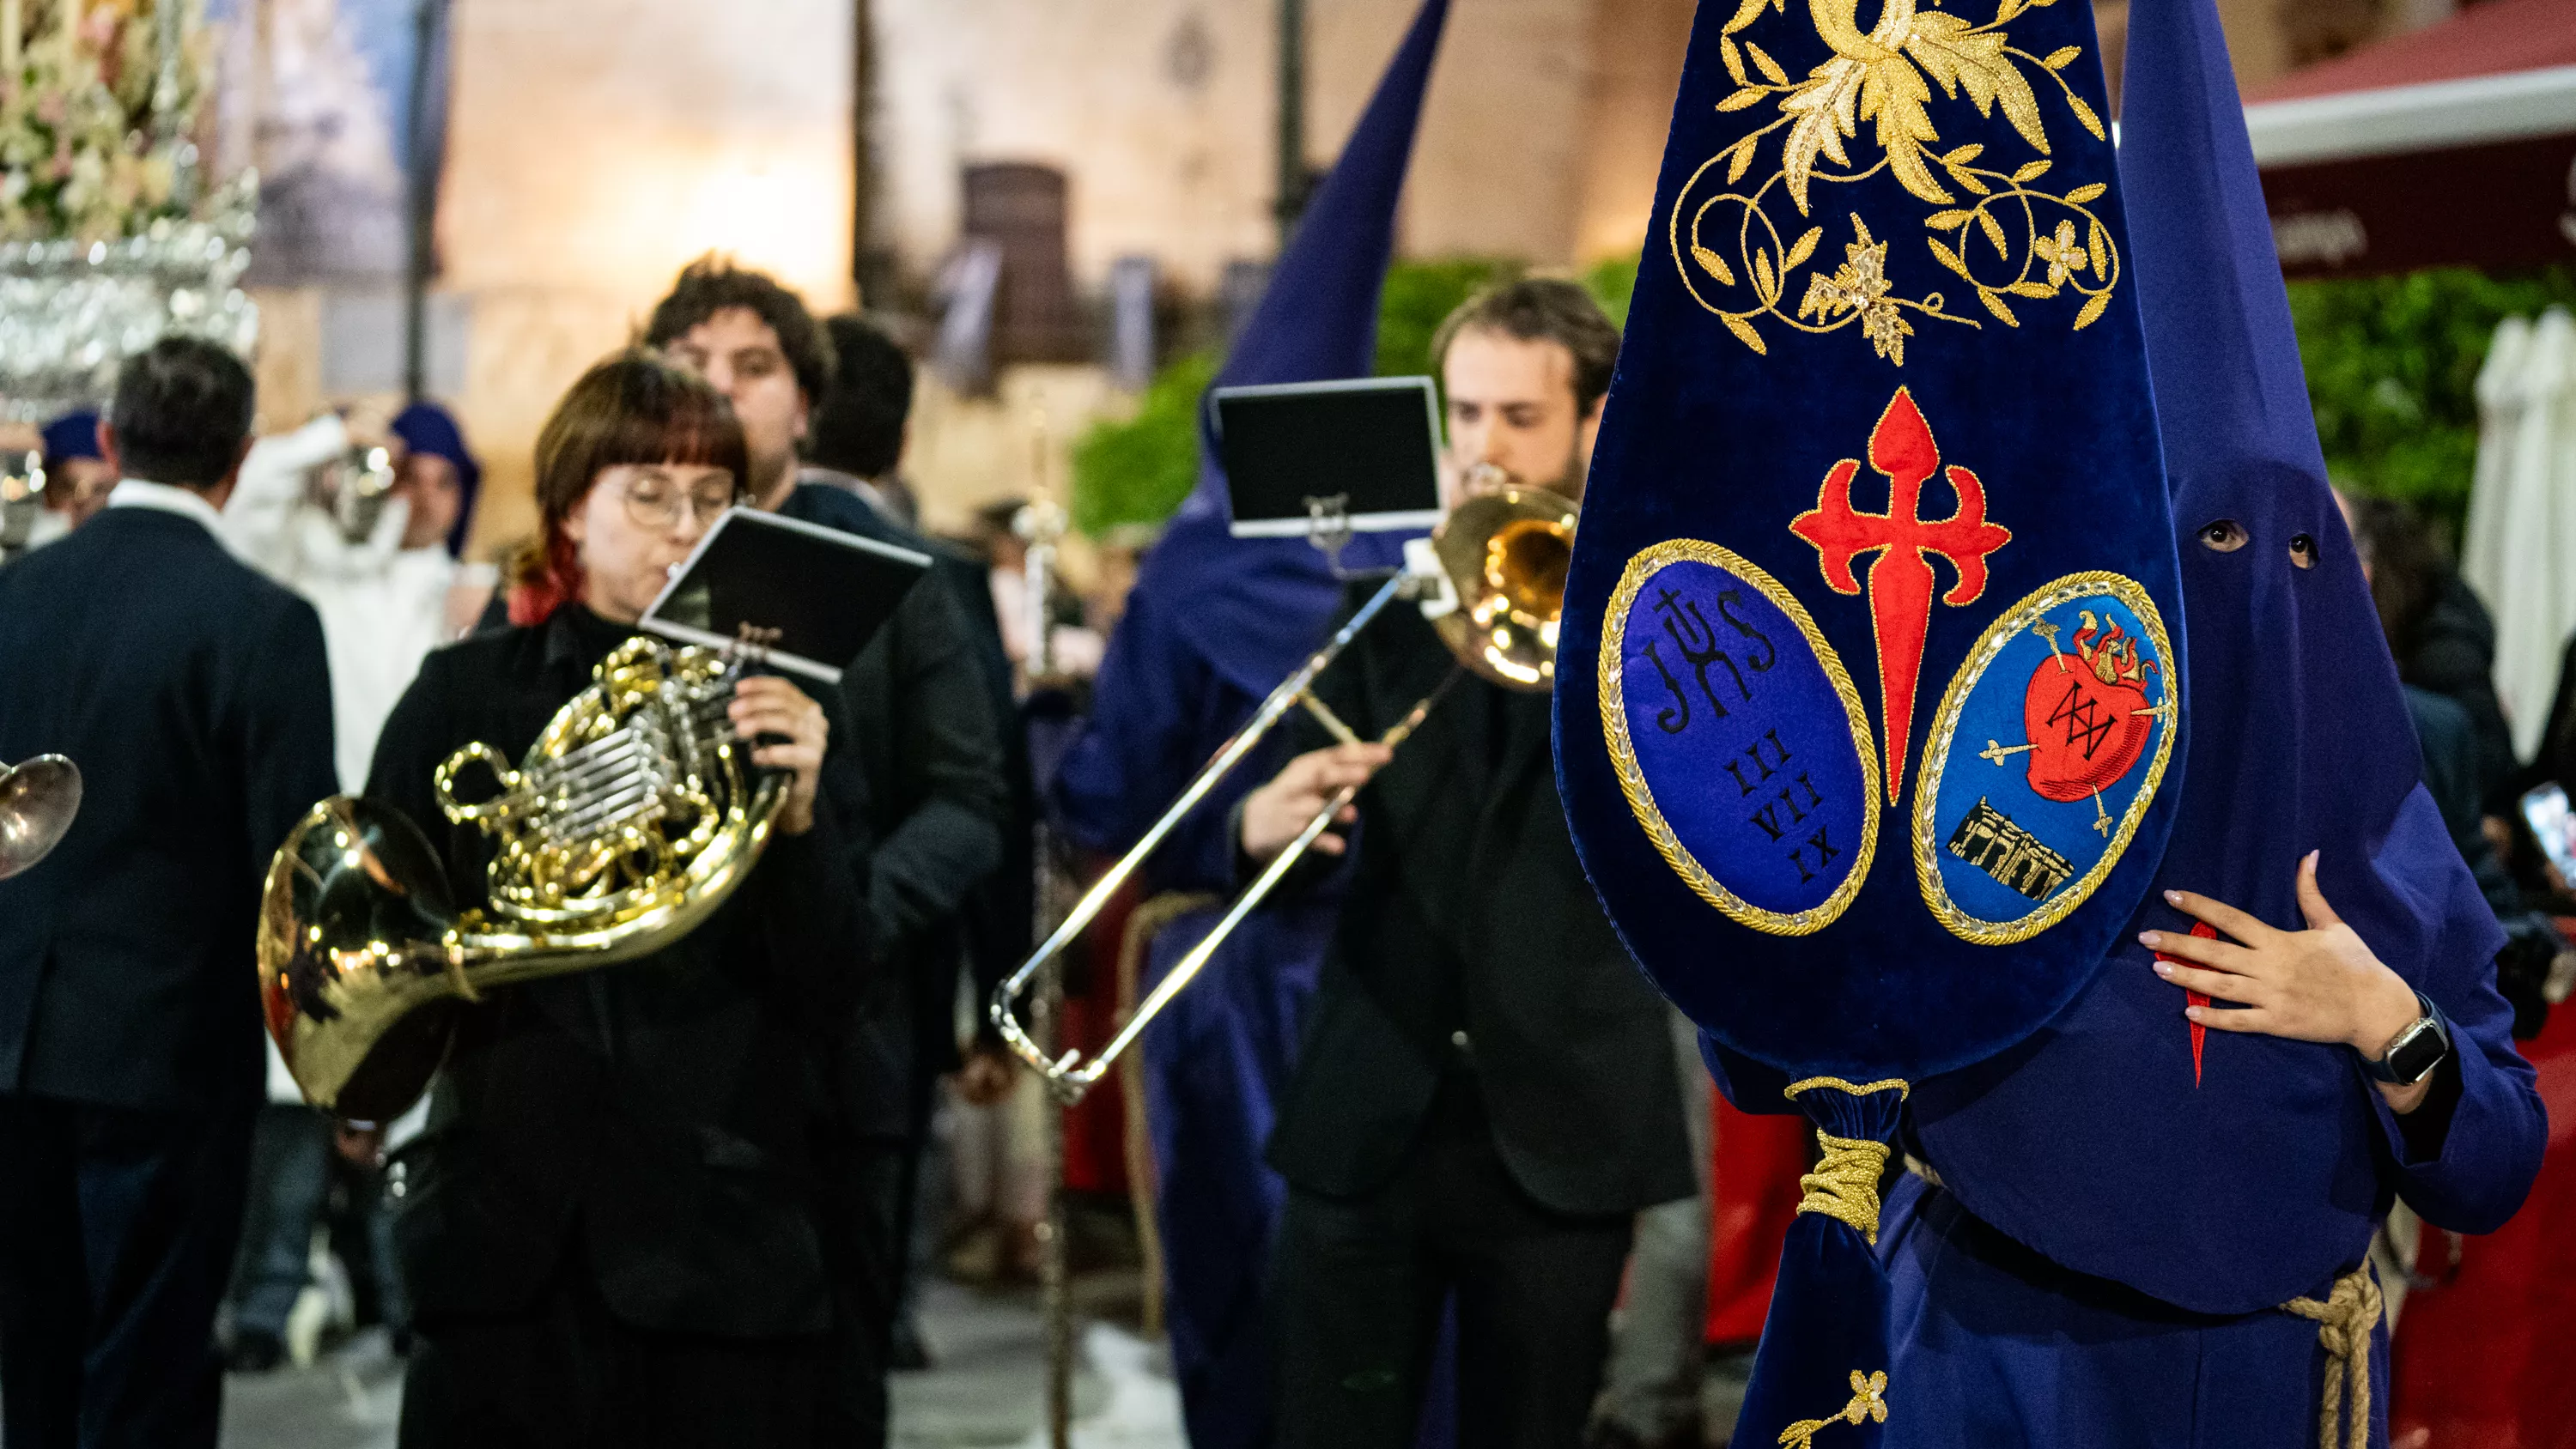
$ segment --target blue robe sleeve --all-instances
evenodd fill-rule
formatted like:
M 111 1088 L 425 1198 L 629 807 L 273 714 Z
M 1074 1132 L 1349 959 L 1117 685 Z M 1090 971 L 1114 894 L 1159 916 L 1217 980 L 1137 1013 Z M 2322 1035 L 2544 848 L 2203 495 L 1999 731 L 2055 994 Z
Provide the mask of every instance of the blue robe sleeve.
M 1140 588 L 1114 634 L 1095 684 L 1091 710 L 1049 784 L 1049 819 L 1080 848 L 1109 855 L 1130 849 L 1254 707 L 1173 624 L 1168 603 Z M 1173 832 L 1148 867 L 1157 889 L 1224 889 L 1233 877 L 1233 851 L 1226 825 L 1233 803 L 1267 776 L 1249 759 Z
M 2490 910 L 2465 870 L 2430 875 L 2450 896 L 2440 913 L 2444 926 L 2423 963 L 2390 963 L 2439 1008 L 2452 1027 L 2454 1053 L 2441 1067 L 2427 1101 L 2414 1113 L 2400 1119 L 2375 1089 L 2369 1095 L 2394 1172 L 2397 1194 L 2428 1222 L 2461 1233 L 2492 1233 L 2518 1210 L 2536 1177 L 2548 1136 L 2545 1110 L 2537 1091 L 2535 1070 L 2511 1042 L 2512 1008 L 2497 991 L 2494 965 L 2497 930 Z M 2405 807 L 2378 864 L 2387 871 L 2393 856 L 2422 843 L 2412 838 L 2438 835 L 2448 844 L 2436 808 L 2420 788 Z

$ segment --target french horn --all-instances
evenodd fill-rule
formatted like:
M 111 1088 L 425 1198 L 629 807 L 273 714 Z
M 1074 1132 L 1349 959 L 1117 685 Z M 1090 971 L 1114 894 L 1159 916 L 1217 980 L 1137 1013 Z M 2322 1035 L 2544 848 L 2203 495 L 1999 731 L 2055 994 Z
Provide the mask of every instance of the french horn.
M 492 837 L 486 906 L 458 910 L 437 851 L 403 812 L 377 801 L 342 795 L 316 805 L 277 852 L 266 878 L 257 948 L 264 1018 L 287 1066 L 310 1103 L 345 1119 L 387 1121 L 416 1101 L 446 1056 L 462 1007 L 503 986 L 606 967 L 659 952 L 703 923 L 747 877 L 766 845 L 785 789 L 783 777 L 751 766 L 748 742 L 735 739 L 726 706 L 753 650 L 674 647 L 640 636 L 618 647 L 594 671 L 593 682 L 558 711 L 516 768 L 488 744 L 468 744 L 439 765 L 432 785 L 446 819 Z M 458 788 L 478 769 L 498 781 L 498 793 L 470 802 Z

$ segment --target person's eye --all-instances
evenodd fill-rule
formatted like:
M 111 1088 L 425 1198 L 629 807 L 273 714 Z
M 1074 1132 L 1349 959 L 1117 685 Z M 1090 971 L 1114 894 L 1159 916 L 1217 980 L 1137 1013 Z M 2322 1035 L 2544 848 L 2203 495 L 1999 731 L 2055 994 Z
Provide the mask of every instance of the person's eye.
M 2233 519 L 2219 519 L 2204 525 L 2198 532 L 2197 536 L 2202 545 L 2214 552 L 2231 553 L 2243 548 L 2250 540 L 2250 534 Z
M 2290 558 L 2294 566 L 2304 569 L 2311 568 L 2315 565 L 2318 555 L 2317 545 L 2312 536 L 2303 533 L 2294 536 L 2289 545 Z
M 779 370 L 781 360 L 773 354 L 763 353 L 746 353 L 737 358 L 735 370 L 744 377 L 757 378 L 769 376 Z
M 711 518 L 732 506 L 733 496 L 730 489 L 724 491 L 695 494 L 692 499 L 695 509 L 701 517 Z

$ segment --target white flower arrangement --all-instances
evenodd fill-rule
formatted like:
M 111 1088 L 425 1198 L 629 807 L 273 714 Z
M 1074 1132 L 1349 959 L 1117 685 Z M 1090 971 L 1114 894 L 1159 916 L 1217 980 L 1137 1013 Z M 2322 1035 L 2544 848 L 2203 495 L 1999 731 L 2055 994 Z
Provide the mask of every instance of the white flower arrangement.
M 208 92 L 212 53 L 202 21 L 202 0 L 0 0 L 0 241 L 69 240 L 92 243 L 142 235 L 157 221 L 185 221 L 195 205 L 197 151 L 191 139 L 201 101 Z

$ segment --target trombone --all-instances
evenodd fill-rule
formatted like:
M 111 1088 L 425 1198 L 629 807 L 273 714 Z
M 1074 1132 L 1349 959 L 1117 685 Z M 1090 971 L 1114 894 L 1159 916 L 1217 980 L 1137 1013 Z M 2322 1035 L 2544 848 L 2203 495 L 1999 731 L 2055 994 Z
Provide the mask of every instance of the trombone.
M 1552 688 L 1556 644 L 1576 519 L 1575 504 L 1543 489 L 1508 487 L 1467 499 L 1434 531 L 1427 550 L 1408 547 L 1407 567 L 1386 581 L 1332 637 L 1263 701 L 1250 720 L 1224 744 L 1146 833 L 1082 898 L 1028 960 L 995 990 L 989 1016 L 1010 1049 L 1041 1076 L 1052 1094 L 1067 1106 L 1080 1101 L 1168 1004 L 1191 983 L 1244 918 L 1265 900 L 1359 791 L 1356 786 L 1341 790 L 1233 903 L 1215 926 L 1172 968 L 1110 1041 L 1089 1057 L 1072 1049 L 1050 1058 L 1018 1020 L 1017 1003 L 1039 971 L 1072 943 L 1166 837 L 1297 706 L 1309 711 L 1339 742 L 1359 743 L 1357 734 L 1310 691 L 1312 684 L 1380 613 L 1398 598 L 1417 600 L 1459 663 L 1443 684 L 1400 719 L 1378 742 L 1396 747 L 1414 732 L 1462 673 L 1471 672 L 1509 689 L 1536 692 Z

